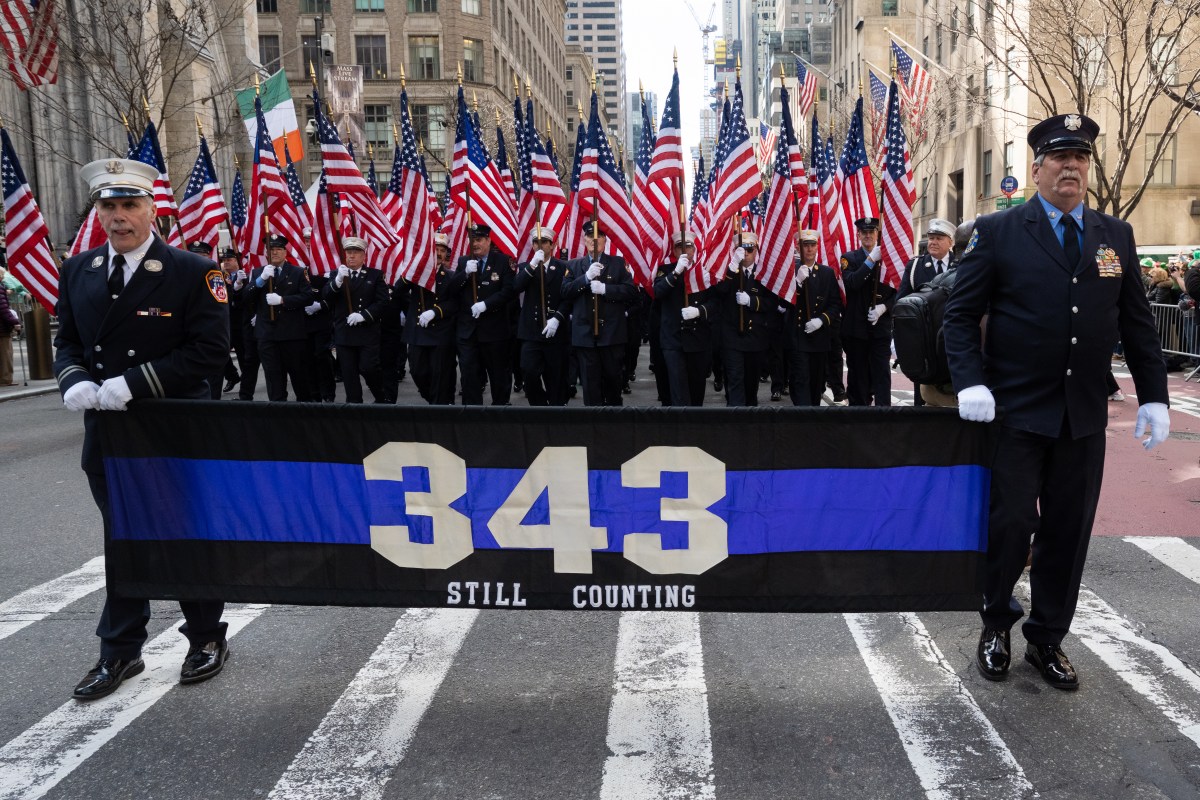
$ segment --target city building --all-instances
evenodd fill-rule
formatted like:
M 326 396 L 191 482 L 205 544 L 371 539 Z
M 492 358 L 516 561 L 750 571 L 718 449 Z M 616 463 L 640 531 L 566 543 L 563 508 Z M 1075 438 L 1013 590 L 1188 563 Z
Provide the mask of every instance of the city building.
M 627 129 L 625 94 L 626 90 L 626 63 L 623 45 L 623 27 L 622 0 L 566 0 L 566 41 L 568 45 L 578 45 L 590 58 L 592 67 L 599 76 L 597 88 L 610 136 L 617 141 L 609 141 L 615 155 L 623 145 Z M 590 95 L 583 98 L 584 110 L 586 114 Z
M 656 128 L 660 121 L 657 93 L 653 92 L 627 92 L 626 97 L 627 104 L 626 111 L 627 127 L 626 138 L 631 152 L 627 154 L 630 163 L 640 144 L 642 133 L 642 104 L 645 103 L 652 123 L 652 128 Z

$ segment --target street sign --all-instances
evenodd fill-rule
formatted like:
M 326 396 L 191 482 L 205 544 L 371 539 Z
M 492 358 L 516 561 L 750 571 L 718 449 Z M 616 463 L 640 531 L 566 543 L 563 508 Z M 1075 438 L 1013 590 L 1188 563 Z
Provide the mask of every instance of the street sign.
M 998 198 L 996 201 L 996 207 L 998 210 L 1012 207 L 1025 203 L 1026 199 L 1023 197 L 1008 197 L 1006 198 Z
M 1002 179 L 1000 186 L 1001 190 L 1006 196 L 1011 198 L 1018 188 L 1018 182 L 1015 176 L 1007 176 Z

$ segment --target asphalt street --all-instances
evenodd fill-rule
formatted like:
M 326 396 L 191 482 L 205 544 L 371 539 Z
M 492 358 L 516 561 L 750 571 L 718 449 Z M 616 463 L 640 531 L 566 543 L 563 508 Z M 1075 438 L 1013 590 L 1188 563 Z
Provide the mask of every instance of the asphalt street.
M 1130 435 L 1136 408 L 1130 379 L 1117 369 L 1130 401 L 1112 406 L 1105 488 L 1074 630 L 1063 645 L 1082 677 L 1078 693 L 1056 692 L 1019 658 L 1025 644 L 1014 630 L 1014 665 L 1007 683 L 986 683 L 973 668 L 979 617 L 970 613 L 778 615 L 629 612 L 526 612 L 231 605 L 231 660 L 218 678 L 192 687 L 175 684 L 184 647 L 177 605 L 155 602 L 145 672 L 96 704 L 76 704 L 69 691 L 96 659 L 95 624 L 104 594 L 100 521 L 78 464 L 83 422 L 53 394 L 0 402 L 0 800 L 23 798 L 571 798 L 1200 798 L 1200 555 L 1192 536 L 1200 531 L 1200 390 L 1171 375 L 1173 438 L 1147 456 Z M 643 367 L 628 401 L 652 403 L 651 382 Z M 911 402 L 911 386 L 898 376 L 894 400 Z M 415 400 L 411 380 L 403 383 L 401 402 Z

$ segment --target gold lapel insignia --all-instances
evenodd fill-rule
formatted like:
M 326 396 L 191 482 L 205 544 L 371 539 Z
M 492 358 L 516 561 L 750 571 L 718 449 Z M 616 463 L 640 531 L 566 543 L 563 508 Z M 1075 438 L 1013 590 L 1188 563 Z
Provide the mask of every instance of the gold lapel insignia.
M 143 268 L 148 272 L 154 273 L 161 272 L 163 268 L 162 262 L 155 260 L 147 260 L 143 262 Z

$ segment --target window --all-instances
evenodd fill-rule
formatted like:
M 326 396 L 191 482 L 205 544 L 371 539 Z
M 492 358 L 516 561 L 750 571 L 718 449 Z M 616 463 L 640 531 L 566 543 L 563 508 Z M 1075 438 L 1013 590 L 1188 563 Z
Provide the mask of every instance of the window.
M 407 11 L 410 13 L 437 13 L 437 0 L 407 0 Z
M 994 65 L 990 60 L 985 63 L 984 72 L 984 86 L 985 98 L 989 100 L 994 90 Z
M 300 5 L 300 13 L 305 14 L 332 14 L 331 4 L 331 0 L 301 0 Z M 275 0 L 272 0 L 273 5 Z
M 461 11 L 464 13 L 480 16 L 482 13 L 481 4 L 481 0 L 462 0 L 461 5 Z
M 882 0 L 882 16 L 897 16 L 898 12 L 898 0 Z
M 476 82 L 483 82 L 484 76 L 483 41 L 475 39 L 463 38 L 463 76 L 465 81 Z
M 935 58 L 938 63 L 942 63 L 943 51 L 943 29 L 940 23 L 936 26 L 935 35 Z
M 261 14 L 273 14 L 277 13 L 277 0 L 257 0 L 257 12 Z
M 953 9 L 951 17 L 951 40 L 950 42 L 951 52 L 956 51 L 958 45 L 959 33 L 959 12 L 957 7 Z
M 920 201 L 920 207 L 919 214 L 922 216 L 926 215 L 927 211 L 927 205 L 929 177 L 922 178 Z
M 929 36 L 924 36 L 922 44 L 922 54 L 927 57 L 929 53 Z
M 1005 98 L 1009 98 L 1016 84 L 1015 61 L 1015 48 L 1011 47 L 1006 50 L 1005 57 L 1006 78 L 1005 93 Z
M 410 108 L 414 133 L 424 145 L 426 150 L 435 153 L 443 153 L 446 145 L 446 128 L 445 107 L 441 105 L 413 104 Z
M 1146 134 L 1146 159 L 1147 169 L 1153 169 L 1147 184 L 1154 185 L 1175 185 L 1175 161 L 1176 137 L 1172 135 L 1162 146 L 1162 153 L 1157 163 L 1150 167 L 1151 163 L 1162 140 L 1162 134 Z
M 1012 176 L 1014 167 L 1013 164 L 1015 152 L 1014 147 L 1014 142 L 1010 141 L 1005 143 L 1004 148 L 1004 177 Z
M 1148 77 L 1152 86 L 1162 82 L 1168 84 L 1175 83 L 1178 71 L 1178 36 L 1157 36 L 1151 48 L 1150 61 L 1152 68 Z
M 265 67 L 267 71 L 272 73 L 280 70 L 280 57 L 281 53 L 280 44 L 280 39 L 278 35 L 259 35 L 259 61 Z
M 385 11 L 384 4 L 385 0 L 355 0 L 355 12 L 362 12 L 379 13 Z
M 411 76 L 415 79 L 440 79 L 439 41 L 437 36 L 409 36 L 409 43 Z
M 804 17 L 805 17 L 804 21 L 806 25 L 812 24 L 813 20 L 813 14 L 810 12 L 805 12 Z
M 301 73 L 306 76 L 309 74 L 309 68 L 310 64 L 314 65 L 319 63 L 323 63 L 321 50 L 319 40 L 316 36 L 302 36 L 302 45 L 301 50 L 302 58 Z
M 988 150 L 983 153 L 982 160 L 980 194 L 984 197 L 990 197 L 992 193 L 992 151 Z
M 1076 36 L 1076 55 L 1078 62 L 1082 67 L 1083 79 L 1088 87 L 1102 86 L 1106 83 L 1107 74 L 1103 48 L 1103 40 L 1098 37 Z M 1154 52 L 1153 57 L 1157 58 L 1158 54 Z
M 378 151 L 383 151 L 392 147 L 394 143 L 392 136 L 392 108 L 390 104 L 365 104 L 364 109 L 364 136 L 367 142 Z
M 567 66 L 565 70 L 565 80 L 569 82 L 573 80 L 573 66 Z
M 959 114 L 959 110 L 958 87 L 957 83 L 952 83 L 950 87 L 949 96 L 949 130 L 953 131 L 957 129 L 957 125 Z
M 355 42 L 356 63 L 362 66 L 364 80 L 379 80 L 388 78 L 388 68 L 386 46 L 386 35 L 356 35 Z

